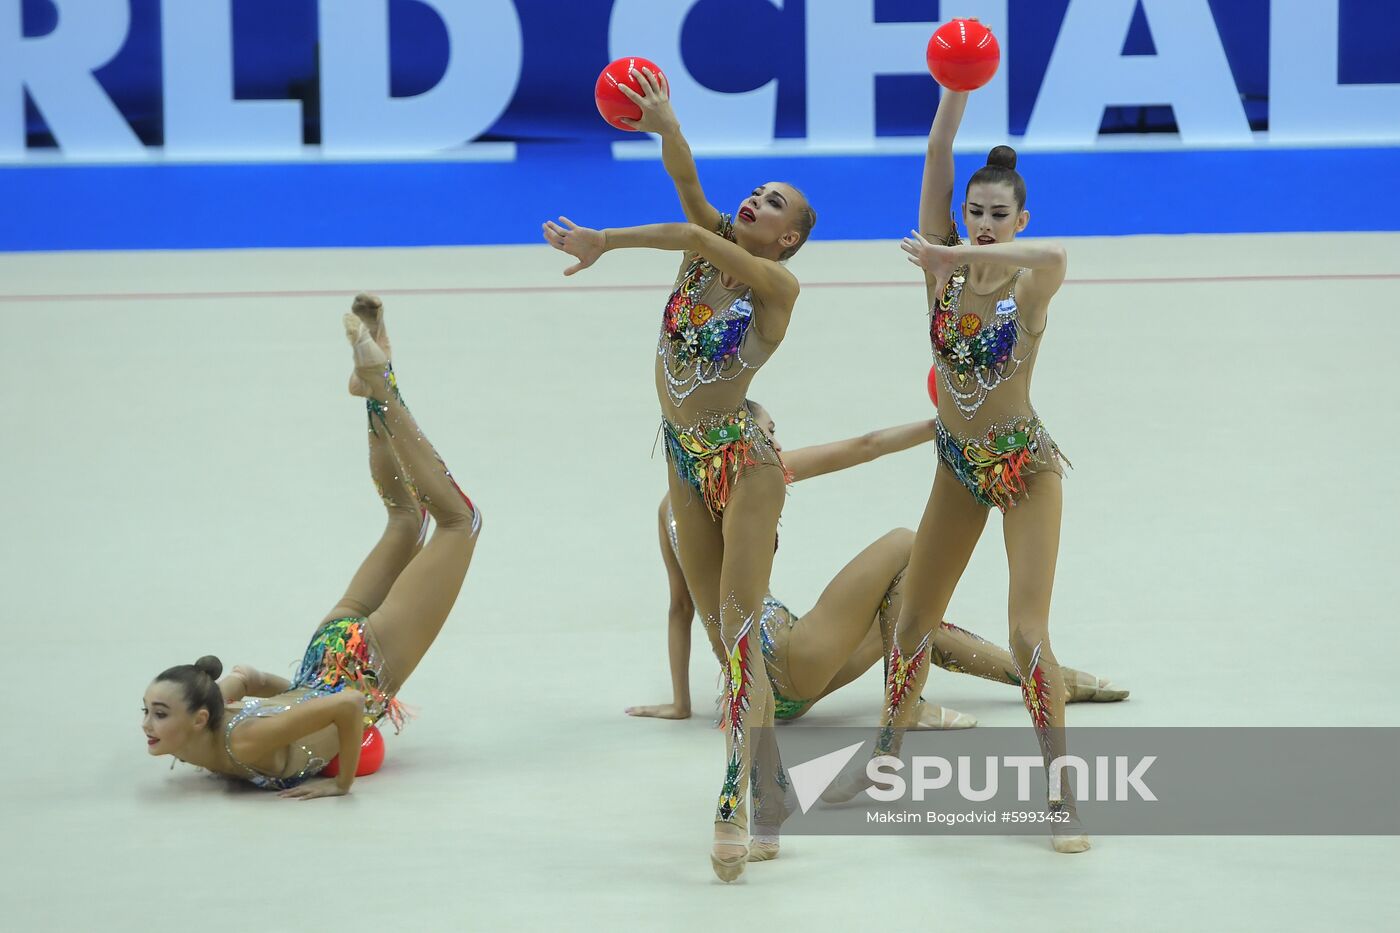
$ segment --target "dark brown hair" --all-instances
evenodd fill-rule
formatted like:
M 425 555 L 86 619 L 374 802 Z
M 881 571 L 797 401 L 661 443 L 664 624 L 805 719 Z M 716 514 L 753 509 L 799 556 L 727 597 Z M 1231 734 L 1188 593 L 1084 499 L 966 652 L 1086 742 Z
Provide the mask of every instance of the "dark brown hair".
M 203 656 L 193 664 L 178 665 L 165 670 L 154 679 L 158 682 L 171 682 L 179 685 L 183 690 L 186 704 L 192 715 L 202 708 L 209 712 L 208 729 L 213 730 L 218 726 L 223 714 L 224 702 L 217 680 L 223 670 L 221 661 L 216 656 Z
M 1004 145 L 993 148 L 988 155 L 987 164 L 972 175 L 968 182 L 964 195 L 975 184 L 1006 184 L 1012 187 L 1018 211 L 1024 209 L 1026 198 L 1026 187 L 1024 179 L 1016 170 L 1017 154 L 1013 148 Z

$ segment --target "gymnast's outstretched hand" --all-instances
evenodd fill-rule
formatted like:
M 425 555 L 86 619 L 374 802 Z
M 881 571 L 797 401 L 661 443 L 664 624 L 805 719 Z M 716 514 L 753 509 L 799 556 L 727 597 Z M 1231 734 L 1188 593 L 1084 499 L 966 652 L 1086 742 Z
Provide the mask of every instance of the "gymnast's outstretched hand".
M 542 226 L 544 238 L 554 248 L 578 259 L 578 263 L 564 271 L 564 275 L 569 276 L 589 267 L 600 257 L 607 247 L 606 235 L 601 231 L 576 225 L 567 218 L 560 216 L 563 226 L 547 220 Z
M 348 789 L 341 787 L 336 779 L 326 778 L 316 778 L 280 792 L 279 796 L 284 798 L 305 800 L 321 797 L 343 796 L 349 793 Z
M 624 711 L 630 716 L 645 718 L 656 718 L 674 720 L 686 719 L 691 717 L 691 710 L 676 703 L 629 707 Z

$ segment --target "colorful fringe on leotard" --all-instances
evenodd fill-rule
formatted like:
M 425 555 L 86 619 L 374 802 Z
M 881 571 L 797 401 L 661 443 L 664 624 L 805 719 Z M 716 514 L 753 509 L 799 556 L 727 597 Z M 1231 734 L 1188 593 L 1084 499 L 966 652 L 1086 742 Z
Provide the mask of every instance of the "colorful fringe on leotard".
M 381 687 L 382 662 L 377 646 L 364 618 L 346 617 L 325 622 L 314 635 L 292 680 L 293 687 L 310 689 L 322 693 L 335 693 L 348 687 L 360 691 L 366 698 L 365 724 L 370 727 L 387 716 L 396 732 L 400 731 L 407 717 L 405 706 Z
M 941 421 L 936 423 L 936 441 L 939 458 L 948 467 L 979 503 L 1006 512 L 1026 490 L 1027 468 L 1036 460 L 1049 463 L 1068 462 L 1045 433 L 1039 418 L 988 431 L 986 437 L 967 440 L 956 437 L 944 427 Z
M 743 468 L 759 464 L 754 456 L 756 428 L 752 430 L 746 413 L 737 412 L 724 419 L 684 430 L 667 421 L 662 421 L 668 456 L 677 475 L 694 489 L 704 502 L 712 518 L 719 518 L 726 507 L 738 474 Z M 733 439 L 716 442 L 709 439 L 709 435 L 726 435 L 725 431 L 734 434 Z

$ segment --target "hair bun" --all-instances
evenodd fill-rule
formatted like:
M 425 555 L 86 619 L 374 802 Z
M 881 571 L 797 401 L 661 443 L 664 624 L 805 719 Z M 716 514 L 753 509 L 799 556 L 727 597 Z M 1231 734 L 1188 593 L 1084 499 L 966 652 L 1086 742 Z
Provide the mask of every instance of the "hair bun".
M 193 666 L 213 679 L 217 679 L 222 674 L 223 668 L 221 661 L 215 656 L 203 656 L 197 660 Z
M 990 151 L 987 158 L 987 165 L 1014 170 L 1017 163 L 1017 153 L 1012 147 L 1000 145 Z

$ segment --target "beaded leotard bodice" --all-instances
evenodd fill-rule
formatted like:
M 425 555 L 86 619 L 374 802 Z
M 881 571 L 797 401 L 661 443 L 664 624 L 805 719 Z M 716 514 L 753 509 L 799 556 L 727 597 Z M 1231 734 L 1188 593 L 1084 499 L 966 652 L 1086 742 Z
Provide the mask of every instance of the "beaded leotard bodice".
M 749 288 L 735 289 L 724 286 L 718 270 L 700 255 L 688 259 L 667 302 L 663 316 L 658 352 L 666 395 L 673 406 L 680 408 L 692 394 L 703 387 L 734 380 L 760 367 L 772 350 L 762 346 L 753 323 L 755 310 L 752 292 Z M 732 240 L 732 220 L 724 214 L 717 233 Z
M 965 420 L 972 420 L 993 391 L 1014 378 L 1034 353 L 1040 335 L 1028 332 L 1022 323 L 1015 295 L 1016 284 L 1024 271 L 1018 269 L 998 296 L 978 296 L 966 287 L 968 270 L 965 265 L 956 271 L 930 310 L 930 336 L 942 390 L 945 386 L 953 406 Z M 976 296 L 971 302 L 966 299 L 969 294 Z
M 303 694 L 294 698 L 284 694 L 282 698 L 290 702 L 252 698 L 244 699 L 242 708 L 224 725 L 225 748 L 230 759 L 246 772 L 245 779 L 260 787 L 272 789 L 286 789 L 297 785 L 320 772 L 328 763 L 328 759 L 318 756 L 309 746 L 302 744 L 288 747 L 288 760 L 284 775 L 274 775 L 261 772 L 236 757 L 232 741 L 234 729 L 249 718 L 261 718 L 280 714 L 290 710 L 291 706 L 322 695 L 315 691 L 296 692 Z

